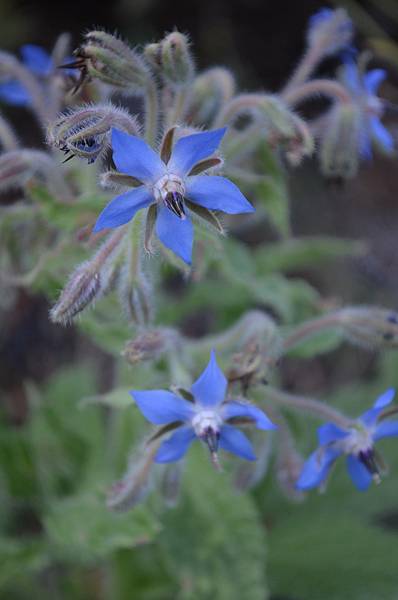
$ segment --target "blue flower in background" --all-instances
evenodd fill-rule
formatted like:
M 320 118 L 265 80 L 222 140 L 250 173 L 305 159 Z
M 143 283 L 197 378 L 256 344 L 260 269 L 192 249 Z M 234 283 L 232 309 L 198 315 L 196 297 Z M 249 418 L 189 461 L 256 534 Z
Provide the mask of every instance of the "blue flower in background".
M 28 44 L 21 47 L 22 64 L 35 75 L 41 77 L 45 77 L 49 75 L 53 67 L 51 56 L 42 47 L 32 44 Z M 30 102 L 30 96 L 22 84 L 15 80 L 10 80 L 0 84 L 0 99 L 12 105 L 21 106 L 27 106 Z
M 113 160 L 119 172 L 129 175 L 139 180 L 140 186 L 113 199 L 101 213 L 94 228 L 95 232 L 120 226 L 131 220 L 137 211 L 155 204 L 157 208 L 156 233 L 162 243 L 189 265 L 191 261 L 193 238 L 193 228 L 186 200 L 210 210 L 222 211 L 230 214 L 249 213 L 255 210 L 234 183 L 223 177 L 206 175 L 193 175 L 197 164 L 212 156 L 217 149 L 226 130 L 226 128 L 205 132 L 197 133 L 180 138 L 175 144 L 169 160 L 166 164 L 160 157 L 144 140 L 115 129 L 112 130 Z
M 352 21 L 345 10 L 341 8 L 335 10 L 328 8 L 323 8 L 311 16 L 308 22 L 307 39 L 310 46 L 320 55 L 325 56 L 332 55 L 342 50 L 349 48 L 352 41 L 354 30 Z
M 343 82 L 352 95 L 360 110 L 360 116 L 358 146 L 358 150 L 361 156 L 365 159 L 370 159 L 372 156 L 372 142 L 374 142 L 386 152 L 391 153 L 394 149 L 394 142 L 393 138 L 381 121 L 384 111 L 384 102 L 377 95 L 380 86 L 386 77 L 386 71 L 382 69 L 373 69 L 362 75 L 359 70 L 355 62 L 350 58 L 346 58 L 342 71 L 342 76 Z
M 162 390 L 140 391 L 132 391 L 131 394 L 142 413 L 151 423 L 158 425 L 176 424 L 178 428 L 167 440 L 162 443 L 154 459 L 157 463 L 164 463 L 176 461 L 183 457 L 192 442 L 196 439 L 203 440 L 208 446 L 213 458 L 215 458 L 219 447 L 238 456 L 247 460 L 255 460 L 256 458 L 251 444 L 244 434 L 230 423 L 240 419 L 244 421 L 253 423 L 257 428 L 265 430 L 277 428 L 262 411 L 253 405 L 226 399 L 227 380 L 217 364 L 214 351 L 212 352 L 209 363 L 204 371 L 191 388 L 192 402 L 177 396 L 171 392 Z
M 305 463 L 296 485 L 299 490 L 306 490 L 320 486 L 326 481 L 330 470 L 336 459 L 342 455 L 346 455 L 346 464 L 348 472 L 355 486 L 361 491 L 367 490 L 373 479 L 379 483 L 381 470 L 380 462 L 374 449 L 374 442 L 385 437 L 398 436 L 398 421 L 388 421 L 380 418 L 382 412 L 391 402 L 395 393 L 394 389 L 389 389 L 377 399 L 372 408 L 363 414 L 348 429 L 343 429 L 332 423 L 326 423 L 318 429 L 319 448 L 313 453 Z
M 39 78 L 44 79 L 50 75 L 54 68 L 52 57 L 45 49 L 40 46 L 32 44 L 27 44 L 21 47 L 20 51 L 22 59 L 22 64 L 33 74 Z M 31 99 L 29 94 L 21 82 L 11 79 L 0 84 L 0 100 L 12 105 L 19 106 L 29 106 Z M 75 73 L 75 69 L 67 69 L 66 72 L 68 75 Z

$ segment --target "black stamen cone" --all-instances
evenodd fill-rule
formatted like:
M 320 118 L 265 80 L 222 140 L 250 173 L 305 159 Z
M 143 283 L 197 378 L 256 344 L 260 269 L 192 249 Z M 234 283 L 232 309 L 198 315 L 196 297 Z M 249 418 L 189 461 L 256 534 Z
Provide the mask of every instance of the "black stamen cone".
M 371 448 L 365 451 L 361 451 L 358 456 L 359 459 L 362 463 L 367 469 L 372 476 L 379 476 L 380 470 L 378 465 L 376 459 L 373 449 Z
M 208 427 L 204 432 L 202 436 L 209 449 L 211 454 L 216 454 L 218 450 L 219 440 L 219 432 L 214 431 L 211 427 Z
M 184 219 L 185 217 L 184 198 L 181 193 L 175 192 L 168 192 L 164 200 L 165 206 L 180 218 Z

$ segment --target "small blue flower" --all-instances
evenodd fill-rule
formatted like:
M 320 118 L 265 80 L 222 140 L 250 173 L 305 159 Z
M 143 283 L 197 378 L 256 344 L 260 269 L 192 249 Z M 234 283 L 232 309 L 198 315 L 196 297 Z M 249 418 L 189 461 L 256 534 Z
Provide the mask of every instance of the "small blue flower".
M 349 48 L 351 43 L 354 31 L 353 24 L 345 10 L 340 8 L 335 10 L 328 8 L 323 8 L 311 16 L 308 22 L 307 37 L 309 45 L 315 49 L 318 54 L 325 56 L 332 55 L 342 50 Z
M 391 153 L 394 149 L 394 142 L 393 138 L 389 132 L 384 126 L 381 121 L 384 111 L 384 102 L 377 95 L 379 87 L 386 77 L 386 71 L 382 69 L 374 69 L 369 71 L 362 76 L 355 62 L 351 58 L 346 58 L 342 71 L 342 76 L 343 82 L 352 95 L 360 111 L 360 117 L 358 143 L 358 150 L 363 159 L 370 159 L 372 156 L 372 141 L 387 153 Z
M 208 446 L 213 458 L 215 458 L 219 447 L 238 456 L 247 460 L 256 460 L 252 446 L 247 437 L 239 430 L 231 424 L 237 419 L 241 418 L 254 424 L 257 428 L 265 430 L 276 428 L 262 410 L 251 404 L 226 399 L 227 380 L 217 364 L 214 351 L 206 368 L 190 389 L 193 399 L 192 403 L 168 391 L 159 390 L 143 391 L 132 391 L 131 394 L 141 412 L 152 423 L 158 425 L 180 424 L 175 432 L 165 441 L 161 445 L 154 458 L 155 462 L 164 463 L 176 461 L 183 457 L 192 442 L 197 439 L 203 440 Z
M 167 163 L 163 162 L 160 157 L 144 140 L 115 129 L 112 130 L 113 159 L 119 172 L 132 176 L 140 181 L 142 185 L 113 199 L 101 213 L 94 228 L 95 232 L 120 226 L 131 220 L 137 211 L 155 204 L 157 208 L 156 233 L 162 243 L 189 265 L 191 261 L 193 238 L 193 228 L 186 200 L 205 208 L 233 214 L 254 212 L 254 209 L 234 183 L 223 177 L 204 175 L 190 175 L 199 162 L 210 157 L 217 149 L 226 130 L 226 128 L 193 134 L 178 139 Z
M 42 47 L 32 44 L 28 44 L 21 47 L 22 62 L 27 69 L 37 76 L 42 77 L 46 77 L 51 71 L 53 65 L 51 57 Z M 15 80 L 10 80 L 0 84 L 0 99 L 12 105 L 19 106 L 28 106 L 30 103 L 30 95 L 21 83 Z
M 377 399 L 372 408 L 365 412 L 347 429 L 341 428 L 332 423 L 326 423 L 318 429 L 319 448 L 313 453 L 305 463 L 296 485 L 299 490 L 306 490 L 320 486 L 326 480 L 330 470 L 336 459 L 342 455 L 346 455 L 346 464 L 348 472 L 355 486 L 361 491 L 367 490 L 373 479 L 379 483 L 381 470 L 374 447 L 374 443 L 383 437 L 398 436 L 398 421 L 379 420 L 382 412 L 391 402 L 395 393 L 394 389 L 389 389 Z
M 45 49 L 40 46 L 32 44 L 26 44 L 21 47 L 20 51 L 23 65 L 33 74 L 39 78 L 44 79 L 50 75 L 54 68 L 52 57 Z M 29 93 L 19 81 L 11 79 L 0 84 L 0 99 L 11 105 L 18 106 L 29 106 L 31 99 Z M 68 69 L 66 73 L 71 74 L 75 72 L 73 69 Z

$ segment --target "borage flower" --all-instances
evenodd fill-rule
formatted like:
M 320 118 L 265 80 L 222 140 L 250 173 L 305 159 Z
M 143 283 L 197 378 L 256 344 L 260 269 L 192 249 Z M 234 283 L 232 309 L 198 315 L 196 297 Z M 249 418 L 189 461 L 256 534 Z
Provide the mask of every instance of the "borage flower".
M 392 136 L 382 123 L 381 119 L 384 113 L 384 101 L 378 97 L 378 89 L 386 77 L 386 71 L 382 69 L 374 69 L 362 74 L 358 68 L 357 64 L 349 57 L 342 68 L 342 80 L 345 85 L 351 94 L 360 112 L 360 120 L 358 130 L 358 151 L 361 157 L 369 160 L 372 156 L 372 142 L 374 143 L 387 153 L 391 153 L 394 149 L 394 141 Z
M 49 77 L 55 67 L 52 57 L 45 49 L 40 46 L 33 44 L 27 44 L 22 46 L 20 50 L 23 66 L 34 75 L 40 79 L 43 80 Z M 31 102 L 30 94 L 22 83 L 15 79 L 9 79 L 0 84 L 0 99 L 11 105 L 18 106 L 29 106 Z M 75 69 L 67 69 L 65 74 L 70 75 L 75 73 Z
M 136 188 L 117 197 L 110 202 L 101 213 L 94 228 L 95 232 L 120 226 L 131 220 L 137 211 L 152 205 L 156 208 L 156 234 L 162 243 L 188 264 L 192 261 L 193 229 L 189 211 L 195 211 L 196 207 L 233 214 L 254 212 L 253 207 L 234 184 L 224 177 L 209 175 L 197 175 L 220 164 L 221 160 L 217 158 L 210 158 L 217 149 L 226 130 L 226 128 L 180 137 L 170 152 L 174 128 L 166 134 L 161 151 L 160 156 L 143 140 L 116 129 L 112 129 L 113 160 L 119 172 L 130 177 L 131 184 Z
M 330 470 L 336 459 L 342 455 L 346 455 L 346 464 L 348 472 L 355 486 L 361 491 L 367 490 L 373 479 L 377 484 L 380 480 L 380 475 L 383 465 L 383 461 L 374 448 L 374 442 L 385 437 L 398 436 L 398 421 L 385 421 L 383 417 L 383 411 L 391 402 L 395 393 L 394 389 L 389 389 L 377 399 L 372 408 L 365 412 L 349 427 L 345 429 L 339 427 L 333 423 L 326 423 L 318 429 L 319 448 L 313 453 L 305 463 L 296 485 L 299 490 L 306 490 L 320 486 L 326 481 Z
M 152 424 L 169 426 L 166 429 L 177 428 L 167 440 L 162 443 L 154 459 L 158 464 L 176 461 L 183 457 L 192 442 L 199 438 L 207 444 L 215 464 L 217 464 L 217 453 L 219 447 L 247 460 L 256 460 L 252 446 L 245 434 L 231 424 L 241 422 L 254 424 L 258 429 L 268 430 L 277 428 L 262 411 L 253 405 L 226 398 L 227 380 L 217 364 L 214 351 L 212 352 L 209 363 L 204 371 L 192 386 L 189 395 L 190 401 L 165 390 L 132 391 L 131 394 L 141 412 Z
M 50 55 L 42 47 L 32 44 L 25 44 L 21 49 L 22 62 L 25 67 L 36 76 L 45 77 L 49 75 L 53 67 L 53 63 Z M 12 105 L 19 106 L 26 106 L 30 104 L 30 95 L 23 85 L 19 81 L 11 79 L 0 84 L 0 99 Z

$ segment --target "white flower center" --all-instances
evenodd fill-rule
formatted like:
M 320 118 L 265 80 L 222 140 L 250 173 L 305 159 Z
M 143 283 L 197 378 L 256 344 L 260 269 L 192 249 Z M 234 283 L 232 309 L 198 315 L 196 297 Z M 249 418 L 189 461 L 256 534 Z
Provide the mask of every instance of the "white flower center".
M 179 194 L 184 197 L 185 195 L 185 188 L 183 180 L 179 176 L 169 173 L 167 173 L 156 182 L 153 187 L 153 193 L 156 201 L 160 203 L 165 201 L 166 198 L 169 193 L 175 193 Z
M 219 433 L 223 420 L 216 410 L 208 409 L 204 409 L 206 410 L 201 410 L 193 417 L 192 422 L 192 426 L 195 432 L 198 437 L 202 437 L 206 432 L 210 430 L 214 433 Z
M 362 452 L 367 452 L 373 447 L 373 443 L 371 431 L 366 428 L 362 426 L 358 426 L 358 428 L 352 428 L 349 436 L 340 440 L 341 448 L 346 454 L 352 454 L 358 456 Z

